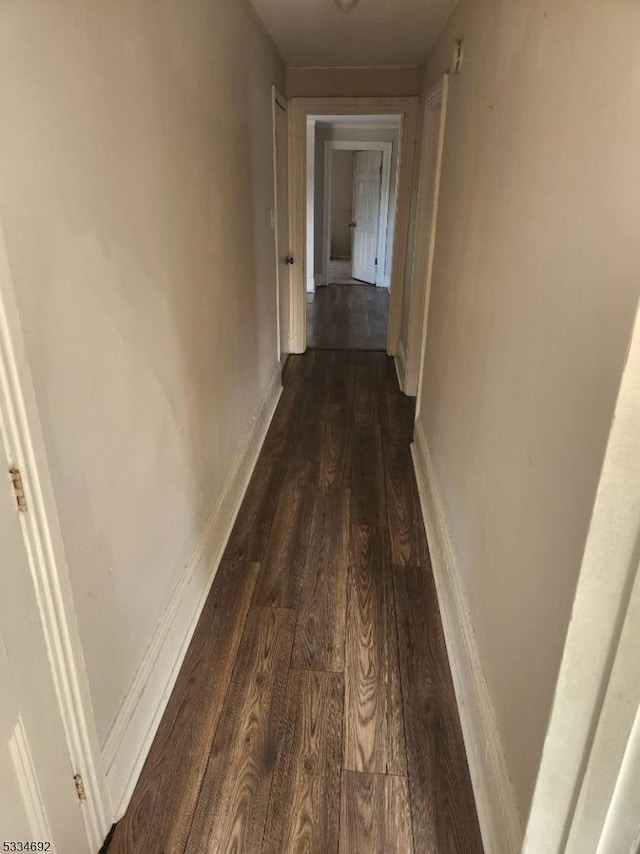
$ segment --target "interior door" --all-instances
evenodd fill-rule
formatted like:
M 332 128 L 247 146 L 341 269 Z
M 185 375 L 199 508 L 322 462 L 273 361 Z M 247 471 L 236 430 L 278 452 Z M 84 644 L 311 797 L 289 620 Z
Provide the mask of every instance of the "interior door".
M 290 312 L 289 221 L 288 188 L 288 122 L 286 102 L 278 95 L 274 101 L 275 175 L 276 219 L 276 246 L 280 355 L 281 361 L 285 353 L 289 353 Z
M 637 854 L 640 849 L 640 568 L 637 568 L 612 665 L 611 671 L 574 815 L 566 847 L 567 854 Z
M 377 254 L 380 218 L 382 160 L 382 151 L 357 151 L 354 158 L 354 192 L 352 268 L 352 277 L 375 285 L 377 278 Z
M 43 843 L 37 850 L 56 851 L 60 854 L 85 854 L 89 848 L 69 754 L 48 659 L 47 650 L 20 522 L 20 514 L 7 466 L 0 474 L 0 642 L 0 847 L 6 841 Z M 6 461 L 5 446 L 0 437 L 0 460 Z M 32 850 L 18 847 L 10 850 Z

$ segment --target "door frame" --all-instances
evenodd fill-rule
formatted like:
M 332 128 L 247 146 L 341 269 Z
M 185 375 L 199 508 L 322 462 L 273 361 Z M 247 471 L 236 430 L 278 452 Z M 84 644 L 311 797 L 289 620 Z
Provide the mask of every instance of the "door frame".
M 20 470 L 28 509 L 18 515 L 48 653 L 49 662 L 70 758 L 69 785 L 73 785 L 73 776 L 81 774 L 85 797 L 81 804 L 89 851 L 98 851 L 111 827 L 113 811 L 106 781 L 93 710 L 55 499 L 38 411 L 24 344 L 17 303 L 3 234 L 0 227 L 0 417 L 5 427 L 4 437 L 8 466 Z
M 375 287 L 384 287 L 386 261 L 387 233 L 389 217 L 391 177 L 392 142 L 337 140 L 325 140 L 324 147 L 323 229 L 323 278 L 325 283 L 329 284 L 331 245 L 330 233 L 331 229 L 332 174 L 333 150 L 374 151 L 382 151 L 382 165 L 379 222 L 378 227 L 377 250 L 378 265 L 376 271 Z
M 639 684 L 619 676 L 630 671 L 638 673 L 638 645 L 627 643 L 630 627 L 637 637 L 638 627 L 630 610 L 640 577 L 640 327 L 640 307 L 639 303 L 622 374 L 583 555 L 538 774 L 522 850 L 523 854 L 574 852 L 573 839 L 584 836 L 588 822 L 589 852 L 612 851 L 607 834 L 617 806 L 618 783 L 625 784 L 625 759 L 637 749 L 637 733 L 632 724 L 640 706 Z M 582 812 L 579 806 L 595 770 L 598 782 L 596 802 L 598 815 Z M 612 696 L 622 713 L 610 715 Z M 602 748 L 603 736 L 607 749 L 603 763 Z
M 413 237 L 413 247 L 410 278 L 409 310 L 407 320 L 407 338 L 404 362 L 403 389 L 406 395 L 416 396 L 415 419 L 419 416 L 422 396 L 423 366 L 427 334 L 429 306 L 436 241 L 437 218 L 445 134 L 449 81 L 449 74 L 445 73 L 425 97 L 422 137 L 417 213 Z M 439 120 L 432 192 L 427 172 L 430 151 L 428 147 L 429 136 L 428 132 L 438 110 Z M 426 265 L 421 273 L 420 256 L 424 251 L 417 236 L 426 233 L 430 221 L 431 225 L 426 250 Z
M 280 273 L 280 248 L 278 244 L 278 192 L 277 183 L 278 179 L 277 166 L 276 110 L 283 109 L 288 114 L 288 103 L 286 98 L 276 85 L 272 83 L 272 143 L 273 165 L 273 210 L 271 223 L 273 232 L 276 298 L 276 353 L 277 361 L 281 363 L 281 342 L 280 315 L 281 288 Z
M 307 157 L 307 117 L 312 116 L 399 115 L 398 166 L 397 197 L 387 341 L 387 351 L 391 356 L 396 353 L 401 327 L 409 228 L 409 219 L 413 179 L 418 97 L 301 98 L 295 97 L 289 101 L 290 223 L 291 250 L 296 263 L 292 267 L 290 277 L 291 309 L 290 322 L 290 353 L 304 353 L 307 345 L 306 314 L 306 179 Z

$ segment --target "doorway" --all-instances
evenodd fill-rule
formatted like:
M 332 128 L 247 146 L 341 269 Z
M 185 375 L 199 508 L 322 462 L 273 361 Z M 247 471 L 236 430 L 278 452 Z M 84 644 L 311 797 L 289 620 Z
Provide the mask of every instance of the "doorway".
M 391 275 L 397 196 L 398 145 L 401 115 L 377 116 L 353 115 L 349 116 L 309 116 L 307 122 L 307 274 L 306 281 L 308 346 L 315 348 L 385 350 L 387 346 Z
M 348 349 L 381 349 L 393 356 L 399 337 L 404 286 L 417 105 L 416 98 L 293 98 L 290 102 L 290 166 L 291 240 L 292 256 L 304 262 L 291 266 L 290 352 L 301 353 L 309 346 L 338 346 Z M 343 151 L 354 153 L 341 167 L 351 174 L 346 191 L 343 186 L 341 211 L 325 206 L 325 196 L 332 196 L 331 182 L 325 195 L 325 180 L 333 170 L 325 168 L 325 160 Z M 357 219 L 354 215 L 357 203 L 353 178 L 356 167 L 361 174 L 361 200 L 370 209 Z M 385 183 L 385 153 L 390 144 L 388 201 Z M 344 236 L 345 217 L 350 214 L 346 226 L 352 234 Z M 352 144 L 334 145 L 325 150 L 325 142 Z M 341 322 L 345 309 L 351 318 Z M 325 342 L 321 345 L 317 336 L 320 331 Z M 369 336 L 375 330 L 375 341 Z
M 390 284 L 390 271 L 391 258 L 386 255 L 392 251 L 395 216 L 395 196 L 397 164 L 393 141 L 342 140 L 325 140 L 324 148 L 323 228 L 316 240 L 322 239 L 322 284 L 365 283 L 388 288 Z M 397 137 L 397 131 L 385 129 L 387 135 Z
M 435 249 L 440 180 L 444 145 L 449 77 L 446 73 L 426 97 L 424 109 L 417 206 L 413 243 L 412 264 L 409 276 L 411 284 L 404 307 L 405 313 L 404 326 L 407 331 L 405 351 L 400 350 L 398 359 L 403 388 L 406 394 L 417 397 L 416 414 L 420 412 L 422 388 L 422 369 L 426 342 L 431 284 Z

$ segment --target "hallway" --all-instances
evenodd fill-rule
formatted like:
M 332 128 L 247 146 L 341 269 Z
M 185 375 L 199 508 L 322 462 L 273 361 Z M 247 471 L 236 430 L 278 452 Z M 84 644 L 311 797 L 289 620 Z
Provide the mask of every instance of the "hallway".
M 413 420 L 412 401 L 400 393 L 392 359 L 381 353 L 313 350 L 290 358 L 283 391 L 222 562 L 126 815 L 117 825 L 108 854 L 203 852 L 374 852 L 462 852 L 472 854 L 482 848 L 409 450 Z
M 388 289 L 362 283 L 346 284 L 332 284 L 318 288 L 315 293 L 307 293 L 307 326 L 308 346 L 312 348 L 327 349 L 376 350 L 386 351 L 389 304 L 389 293 Z

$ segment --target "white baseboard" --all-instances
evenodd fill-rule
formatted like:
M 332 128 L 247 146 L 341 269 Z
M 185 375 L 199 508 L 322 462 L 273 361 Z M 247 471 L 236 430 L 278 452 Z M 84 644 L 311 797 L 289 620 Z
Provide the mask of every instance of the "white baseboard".
M 411 449 L 434 575 L 467 756 L 485 851 L 489 854 L 517 854 L 522 846 L 523 832 L 504 752 L 501 735 L 482 669 L 480 655 L 472 624 L 464 587 L 451 542 L 426 440 L 420 424 L 416 422 L 414 442 Z
M 406 357 L 404 343 L 400 338 L 397 345 L 396 352 L 394 355 L 394 362 L 397 376 L 400 388 L 404 393 L 405 391 Z
M 306 281 L 306 289 L 307 293 L 314 293 L 318 282 L 316 281 L 317 277 L 311 276 L 307 276 Z
M 102 752 L 108 787 L 115 812 L 112 821 L 117 821 L 125 812 L 163 714 L 218 567 L 281 392 L 280 367 L 279 362 L 274 368 L 261 402 L 253 418 L 245 444 L 230 473 L 164 613 L 106 740 Z

